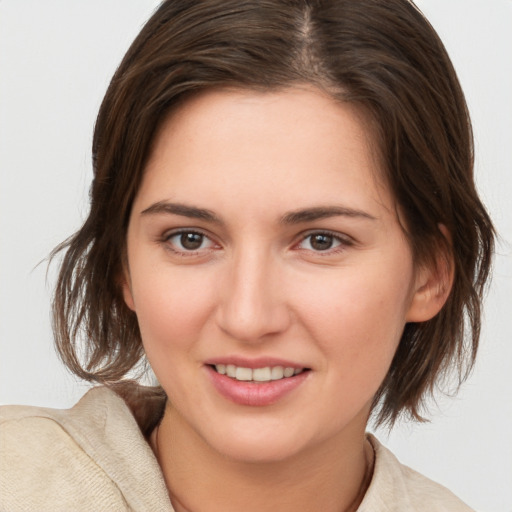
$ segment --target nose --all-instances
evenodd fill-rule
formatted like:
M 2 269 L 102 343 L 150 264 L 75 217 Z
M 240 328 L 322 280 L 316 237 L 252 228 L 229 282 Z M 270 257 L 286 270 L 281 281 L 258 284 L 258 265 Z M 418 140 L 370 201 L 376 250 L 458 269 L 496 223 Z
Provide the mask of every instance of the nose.
M 221 330 L 238 341 L 249 343 L 260 342 L 283 332 L 289 327 L 291 320 L 291 313 L 286 301 L 284 280 L 279 263 L 276 258 L 266 254 L 260 250 L 248 248 L 234 257 L 231 263 L 220 294 L 221 299 L 217 311 L 217 323 Z

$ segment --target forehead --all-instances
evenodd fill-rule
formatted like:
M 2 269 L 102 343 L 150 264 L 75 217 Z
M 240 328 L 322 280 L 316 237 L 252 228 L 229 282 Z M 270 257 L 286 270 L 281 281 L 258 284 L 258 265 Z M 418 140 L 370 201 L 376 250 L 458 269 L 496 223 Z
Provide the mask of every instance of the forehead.
M 346 202 L 368 200 L 389 202 L 390 198 L 380 197 L 389 193 L 383 184 L 373 131 L 363 110 L 354 104 L 339 102 L 320 90 L 305 86 L 270 92 L 224 89 L 204 92 L 186 101 L 168 116 L 156 135 L 139 195 L 156 200 L 158 195 L 179 193 L 211 202 L 215 196 L 221 198 L 235 193 L 261 205 L 285 190 L 290 202 L 299 197 L 318 202 L 321 196 L 329 195 L 331 201 L 342 199 Z

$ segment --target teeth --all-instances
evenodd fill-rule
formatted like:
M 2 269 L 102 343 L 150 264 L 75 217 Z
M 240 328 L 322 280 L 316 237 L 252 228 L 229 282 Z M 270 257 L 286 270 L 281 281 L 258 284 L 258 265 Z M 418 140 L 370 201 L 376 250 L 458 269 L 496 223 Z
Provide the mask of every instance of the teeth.
M 286 367 L 284 370 L 284 377 L 288 378 L 294 375 L 294 368 Z
M 253 372 L 252 369 L 241 367 L 237 367 L 236 370 L 235 379 L 237 380 L 244 381 L 248 381 L 252 380 L 253 374 L 252 376 Z
M 217 372 L 240 381 L 268 382 L 274 380 L 291 377 L 297 375 L 304 370 L 301 368 L 285 367 L 279 366 L 258 368 L 254 369 L 236 366 L 231 364 L 226 365 L 222 364 L 217 364 L 215 368 Z
M 260 382 L 270 381 L 271 379 L 271 368 L 269 367 L 263 367 L 265 368 L 261 368 L 253 369 L 252 374 L 252 380 Z
M 272 367 L 271 372 L 271 379 L 274 380 L 278 380 L 283 378 L 284 376 L 284 368 L 280 366 L 275 366 L 277 367 Z

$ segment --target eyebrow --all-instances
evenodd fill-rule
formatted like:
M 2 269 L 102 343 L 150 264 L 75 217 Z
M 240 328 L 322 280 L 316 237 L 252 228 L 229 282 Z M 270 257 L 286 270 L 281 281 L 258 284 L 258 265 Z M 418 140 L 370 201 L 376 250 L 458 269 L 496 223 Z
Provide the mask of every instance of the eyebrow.
M 141 215 L 172 214 L 197 219 L 218 224 L 222 223 L 220 219 L 210 210 L 196 207 L 179 203 L 173 203 L 165 201 L 160 201 L 155 203 L 141 212 Z
M 322 207 L 315 207 L 289 212 L 280 219 L 280 223 L 289 225 L 315 221 L 321 219 L 339 216 L 372 220 L 377 218 L 364 211 L 346 207 L 334 206 L 326 206 Z M 160 201 L 150 206 L 141 212 L 141 215 L 149 215 L 166 214 L 177 215 L 201 220 L 217 224 L 223 223 L 219 217 L 210 210 L 196 207 L 179 203 L 174 203 L 166 201 Z
M 286 214 L 281 219 L 281 223 L 286 224 L 296 224 L 304 222 L 309 222 L 321 219 L 339 216 L 372 220 L 378 220 L 374 216 L 364 211 L 346 207 L 332 206 L 325 207 L 316 207 L 294 211 Z

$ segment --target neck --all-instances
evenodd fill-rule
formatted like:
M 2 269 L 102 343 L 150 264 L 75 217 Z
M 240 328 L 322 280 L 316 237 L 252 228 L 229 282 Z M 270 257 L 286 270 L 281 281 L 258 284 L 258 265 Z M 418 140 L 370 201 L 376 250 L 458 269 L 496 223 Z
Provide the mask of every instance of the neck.
M 231 512 L 243 510 L 247 512 L 276 509 L 281 512 L 296 511 L 351 512 L 357 509 L 370 482 L 373 463 L 373 450 L 364 436 L 364 424 L 360 432 L 328 440 L 311 448 L 306 452 L 297 454 L 285 460 L 268 462 L 247 462 L 230 459 L 215 451 L 194 431 L 190 429 L 172 407 L 168 406 L 160 425 L 152 434 L 152 444 L 162 469 L 172 502 L 176 512 Z

